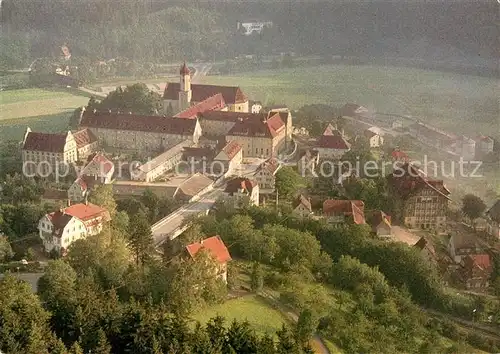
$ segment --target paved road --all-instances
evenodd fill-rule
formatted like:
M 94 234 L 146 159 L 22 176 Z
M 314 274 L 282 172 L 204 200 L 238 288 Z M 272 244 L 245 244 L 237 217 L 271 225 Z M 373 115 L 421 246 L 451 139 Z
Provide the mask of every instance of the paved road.
M 205 195 L 199 200 L 186 205 L 161 220 L 152 227 L 153 237 L 156 245 L 160 245 L 170 235 L 182 226 L 183 222 L 192 215 L 196 215 L 203 212 L 207 212 L 214 204 L 217 199 L 223 194 L 223 188 L 216 188 Z

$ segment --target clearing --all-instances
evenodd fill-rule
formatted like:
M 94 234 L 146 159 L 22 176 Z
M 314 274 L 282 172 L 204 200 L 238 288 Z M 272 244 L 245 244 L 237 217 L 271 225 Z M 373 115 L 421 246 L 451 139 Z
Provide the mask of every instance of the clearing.
M 403 67 L 388 67 L 372 65 L 361 65 L 357 66 L 338 64 L 252 72 L 236 74 L 232 76 L 208 76 L 203 78 L 204 84 L 239 85 L 249 98 L 261 101 L 265 104 L 286 104 L 293 109 L 297 109 L 306 104 L 321 103 L 340 107 L 348 102 L 357 103 L 378 112 L 411 116 L 457 133 L 467 133 L 473 136 L 480 133 L 492 134 L 498 131 L 498 120 L 499 114 L 497 79 L 492 78 Z
M 67 129 L 69 119 L 72 113 L 76 108 L 87 104 L 89 98 L 85 96 L 70 92 L 69 90 L 48 90 L 32 88 L 30 89 L 12 90 L 0 92 L 0 140 L 20 140 L 24 131 L 28 125 L 34 130 L 38 130 L 51 132 L 55 132 Z
M 197 321 L 204 324 L 210 319 L 218 315 L 223 316 L 226 320 L 226 325 L 229 326 L 234 319 L 241 321 L 247 320 L 253 329 L 259 334 L 268 334 L 273 335 L 281 328 L 283 323 L 289 322 L 278 310 L 272 308 L 263 300 L 257 296 L 253 295 L 249 295 L 235 299 L 229 300 L 222 304 L 205 309 L 193 315 L 192 318 Z

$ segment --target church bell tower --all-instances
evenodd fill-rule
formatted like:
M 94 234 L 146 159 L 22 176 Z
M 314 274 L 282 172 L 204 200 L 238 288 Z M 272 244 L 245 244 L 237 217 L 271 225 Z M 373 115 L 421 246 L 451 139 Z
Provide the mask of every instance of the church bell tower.
M 182 111 L 186 109 L 190 106 L 191 102 L 192 93 L 191 88 L 191 78 L 189 69 L 184 61 L 180 69 L 180 79 L 179 102 L 179 110 Z

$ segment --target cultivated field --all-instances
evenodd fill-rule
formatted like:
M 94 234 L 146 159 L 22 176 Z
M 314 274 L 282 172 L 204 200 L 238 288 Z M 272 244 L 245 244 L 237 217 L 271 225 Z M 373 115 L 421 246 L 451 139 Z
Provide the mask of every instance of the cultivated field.
M 0 141 L 13 139 L 20 140 L 27 125 L 35 130 L 55 132 L 67 129 L 69 118 L 76 107 L 87 104 L 89 98 L 82 95 L 74 94 L 68 91 L 60 90 L 26 89 L 20 90 L 0 91 Z
M 292 108 L 298 108 L 305 104 L 322 103 L 340 107 L 347 102 L 357 103 L 380 112 L 412 116 L 440 127 L 454 131 L 474 135 L 478 133 L 500 135 L 500 111 L 498 99 L 500 92 L 495 79 L 403 67 L 386 67 L 370 65 L 359 66 L 341 65 L 326 65 L 314 67 L 300 67 L 289 69 L 243 73 L 232 76 L 208 76 L 203 79 L 205 83 L 241 86 L 249 97 L 267 103 L 286 104 Z
M 201 324 L 205 324 L 210 319 L 218 315 L 223 316 L 226 321 L 226 326 L 229 326 L 234 319 L 241 321 L 248 321 L 252 328 L 259 334 L 269 334 L 274 335 L 277 330 L 281 329 L 282 324 L 288 321 L 279 311 L 272 308 L 267 304 L 256 296 L 249 295 L 237 299 L 229 300 L 222 304 L 214 306 L 208 309 L 203 310 L 193 315 L 193 319 L 200 322 Z

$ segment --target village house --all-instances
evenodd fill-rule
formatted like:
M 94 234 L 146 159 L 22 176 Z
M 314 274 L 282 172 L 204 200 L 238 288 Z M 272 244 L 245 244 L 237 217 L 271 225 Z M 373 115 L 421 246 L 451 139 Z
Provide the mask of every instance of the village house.
M 494 239 L 500 240 L 500 200 L 497 200 L 495 203 L 486 213 L 487 222 L 486 231 L 489 235 L 493 236 Z
M 323 204 L 323 215 L 329 223 L 352 223 L 360 225 L 366 223 L 365 219 L 364 210 L 364 202 L 360 200 L 340 200 L 326 199 Z
M 28 126 L 22 144 L 22 153 L 23 171 L 26 176 L 35 176 L 44 177 L 55 176 L 57 167 L 61 175 L 70 167 L 70 165 L 78 160 L 77 146 L 73 134 L 69 131 L 63 134 L 59 134 L 32 132 Z
M 299 195 L 292 204 L 292 209 L 293 209 L 292 213 L 296 216 L 301 217 L 301 218 L 311 216 L 313 213 L 310 199 L 303 196 L 304 195 Z
M 45 215 L 40 220 L 38 224 L 39 235 L 42 240 L 45 251 L 50 252 L 54 250 L 59 253 L 63 254 L 73 242 L 91 235 L 95 235 L 102 231 L 104 224 L 110 220 L 110 216 L 108 211 L 98 206 L 88 203 L 86 204 L 76 204 Z
M 397 165 L 392 174 L 388 176 L 388 180 L 391 192 L 395 197 L 401 199 L 403 203 L 402 214 L 402 220 L 407 227 L 415 229 L 419 228 L 424 229 L 430 229 L 440 231 L 444 231 L 446 224 L 446 215 L 450 192 L 445 186 L 442 180 L 434 180 L 427 177 L 415 166 L 409 163 Z
M 227 283 L 227 263 L 231 261 L 231 257 L 227 248 L 222 240 L 219 236 L 214 236 L 203 240 L 199 242 L 193 243 L 186 246 L 186 251 L 189 256 L 193 259 L 195 258 L 197 253 L 201 250 L 206 250 L 213 258 L 216 263 L 216 269 L 214 269 L 214 276 L 221 279 L 225 283 Z
M 83 129 L 73 133 L 73 134 L 77 147 L 77 152 L 78 160 L 83 161 L 87 159 L 91 154 L 95 153 L 98 149 L 98 141 L 96 136 L 88 129 Z
M 239 119 L 229 131 L 226 138 L 229 141 L 234 140 L 243 148 L 243 158 L 255 157 L 262 158 L 269 158 L 278 155 L 278 151 L 284 146 L 286 138 L 286 127 L 279 113 L 268 115 L 264 113 L 245 119 Z
M 456 263 L 461 263 L 467 255 L 481 254 L 485 251 L 478 241 L 476 236 L 473 234 L 467 234 L 455 232 L 450 236 L 447 247 L 450 256 L 454 261 Z
M 165 113 L 172 111 L 176 113 L 183 111 L 191 106 L 203 101 L 210 97 L 221 94 L 229 111 L 238 112 L 249 112 L 249 101 L 239 87 L 195 84 L 191 83 L 190 71 L 185 63 L 181 66 L 180 73 L 180 83 L 167 83 L 165 89 L 163 97 Z
M 275 189 L 276 175 L 281 166 L 276 158 L 272 158 L 263 162 L 256 170 L 254 174 L 254 177 L 257 182 L 259 186 L 259 190 L 261 194 L 268 194 L 273 193 Z
M 430 262 L 437 262 L 437 255 L 433 246 L 425 237 L 421 237 L 413 246 L 414 248 L 418 250 L 418 251 L 424 259 Z
M 271 108 L 268 112 L 268 118 L 276 114 L 277 113 L 285 124 L 285 131 L 286 141 L 289 142 L 291 141 L 293 130 L 293 121 L 291 112 L 289 108 L 287 107 L 283 107 L 279 108 Z
M 165 150 L 188 139 L 196 144 L 202 134 L 202 129 L 197 119 L 172 118 L 108 112 L 101 112 L 88 110 L 83 113 L 80 128 L 88 128 L 98 139 L 100 146 L 104 148 L 108 147 L 127 151 L 144 152 L 148 153 Z
M 350 150 L 350 145 L 340 131 L 334 128 L 330 125 L 328 125 L 321 137 L 318 140 L 316 149 L 319 155 L 319 159 L 324 160 L 337 160 L 341 158 L 344 154 Z
M 178 144 L 177 144 L 149 161 L 137 167 L 131 174 L 132 180 L 151 182 L 162 176 L 167 172 L 175 168 L 182 159 L 185 147 L 186 148 L 192 147 L 194 144 L 192 140 L 188 139 Z
M 494 146 L 494 141 L 491 137 L 483 135 L 481 135 L 476 138 L 476 157 L 479 158 L 483 157 L 493 152 Z
M 370 148 L 378 148 L 382 146 L 384 142 L 384 138 L 378 133 L 372 130 L 368 129 L 363 132 L 366 139 L 368 139 L 369 144 Z
M 232 179 L 227 182 L 225 190 L 226 195 L 231 199 L 234 203 L 235 208 L 239 208 L 243 205 L 247 204 L 250 205 L 259 206 L 259 188 L 258 183 L 254 180 L 249 179 L 241 177 L 237 177 Z
M 368 223 L 372 229 L 372 233 L 381 238 L 388 237 L 392 236 L 391 217 L 382 211 L 378 210 L 378 211 L 373 212 L 369 215 L 368 219 Z
M 233 174 L 238 168 L 241 163 L 243 158 L 242 147 L 235 141 L 229 141 L 216 156 L 214 159 L 213 171 L 207 171 L 207 173 L 219 174 L 223 174 L 225 176 L 229 176 Z
M 80 173 L 80 176 L 85 176 L 87 183 L 96 184 L 108 184 L 112 182 L 113 174 L 114 176 L 115 167 L 112 161 L 111 161 L 102 153 L 94 153 L 88 157 L 88 164 L 84 167 Z
M 298 173 L 302 176 L 314 176 L 316 168 L 319 163 L 319 153 L 314 150 L 304 150 L 299 156 L 297 163 Z
M 474 254 L 465 256 L 462 262 L 462 267 L 459 271 L 461 275 L 462 280 L 464 284 L 467 289 L 483 289 L 489 287 L 491 275 L 493 269 L 490 257 L 488 254 L 482 253 L 484 254 Z

